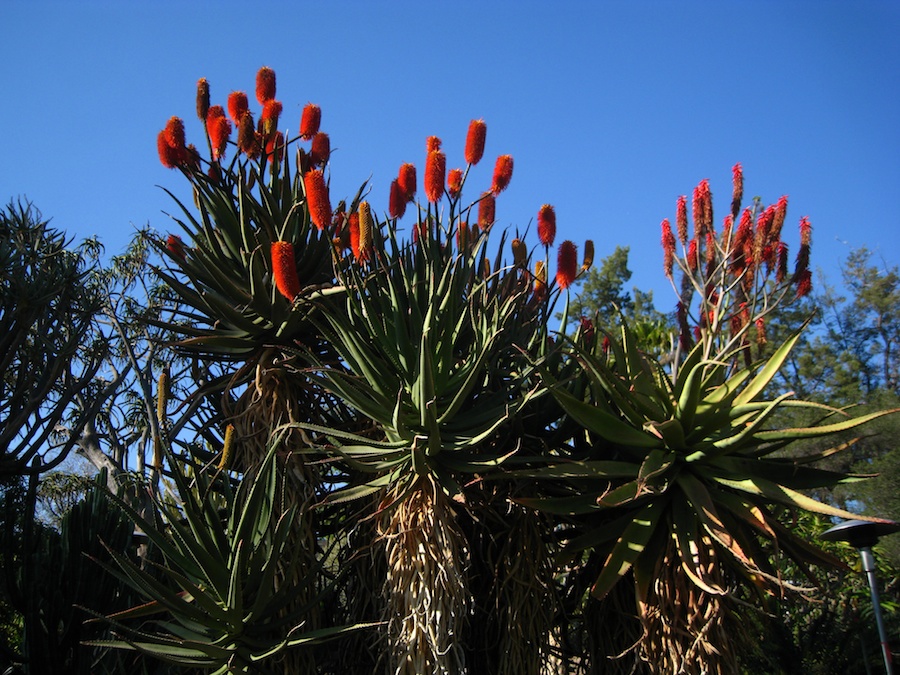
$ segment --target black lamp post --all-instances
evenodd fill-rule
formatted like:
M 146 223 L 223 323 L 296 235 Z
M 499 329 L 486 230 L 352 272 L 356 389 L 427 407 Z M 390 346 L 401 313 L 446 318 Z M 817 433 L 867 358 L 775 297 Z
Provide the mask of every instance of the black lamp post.
M 880 537 L 900 531 L 900 524 L 890 521 L 870 522 L 866 521 L 852 520 L 836 525 L 820 535 L 821 539 L 828 541 L 843 541 L 848 543 L 859 550 L 864 570 L 867 576 L 871 594 L 875 618 L 880 638 L 885 667 L 886 675 L 893 675 L 892 659 L 881 612 L 875 568 L 874 556 L 871 549 L 877 542 Z

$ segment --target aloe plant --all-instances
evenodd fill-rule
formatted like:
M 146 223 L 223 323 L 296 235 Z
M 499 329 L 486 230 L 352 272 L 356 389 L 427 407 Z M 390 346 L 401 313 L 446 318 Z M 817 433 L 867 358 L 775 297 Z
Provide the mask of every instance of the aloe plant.
M 608 335 L 607 352 L 573 345 L 568 353 L 579 364 L 580 376 L 568 381 L 557 380 L 547 368 L 541 369 L 551 393 L 578 431 L 567 455 L 545 467 L 517 471 L 518 476 L 545 479 L 543 496 L 519 499 L 523 504 L 569 518 L 568 550 L 592 550 L 604 561 L 591 586 L 591 594 L 602 599 L 623 577 L 633 579 L 646 635 L 641 645 L 645 656 L 661 673 L 685 667 L 723 668 L 733 630 L 725 622 L 725 608 L 739 585 L 754 593 L 779 591 L 798 581 L 780 578 L 772 556 L 785 555 L 806 572 L 810 564 L 839 564 L 833 557 L 793 534 L 782 522 L 782 509 L 803 509 L 828 516 L 856 517 L 841 509 L 808 497 L 803 491 L 862 479 L 812 466 L 836 448 L 797 458 L 778 454 L 791 442 L 849 431 L 894 410 L 851 418 L 845 411 L 794 399 L 789 393 L 772 398 L 764 394 L 800 336 L 796 333 L 766 361 L 730 374 L 728 363 L 703 359 L 703 343 L 694 347 L 673 377 L 655 360 L 640 351 L 626 325 L 620 340 Z M 817 421 L 809 426 L 784 428 L 780 412 L 806 410 L 817 414 Z
M 362 625 L 312 628 L 307 624 L 316 604 L 324 600 L 315 568 L 302 578 L 292 574 L 302 566 L 303 553 L 290 548 L 290 534 L 298 507 L 285 505 L 284 486 L 275 456 L 281 439 L 275 436 L 254 480 L 242 483 L 236 492 L 222 473 L 210 475 L 201 468 L 185 472 L 178 461 L 171 461 L 177 500 L 157 500 L 152 521 L 143 517 L 123 500 L 110 496 L 145 534 L 156 552 L 141 564 L 120 552 L 110 550 L 113 562 L 102 565 L 146 600 L 140 605 L 99 618 L 110 625 L 117 637 L 90 643 L 99 647 L 129 649 L 178 665 L 207 668 L 216 673 L 250 673 L 270 668 L 285 652 L 342 636 Z M 298 593 L 311 599 L 306 606 L 297 606 L 294 600 Z M 316 593 L 303 592 L 302 585 L 316 589 Z M 275 584 L 276 577 L 295 582 Z

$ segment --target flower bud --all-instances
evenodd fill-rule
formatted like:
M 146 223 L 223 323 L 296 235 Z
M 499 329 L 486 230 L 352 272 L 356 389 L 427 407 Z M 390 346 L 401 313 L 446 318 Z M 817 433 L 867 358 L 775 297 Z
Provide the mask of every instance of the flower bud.
M 210 94 L 208 81 L 204 78 L 201 78 L 197 84 L 196 107 L 197 116 L 201 121 L 206 122 L 208 112 L 210 105 Z

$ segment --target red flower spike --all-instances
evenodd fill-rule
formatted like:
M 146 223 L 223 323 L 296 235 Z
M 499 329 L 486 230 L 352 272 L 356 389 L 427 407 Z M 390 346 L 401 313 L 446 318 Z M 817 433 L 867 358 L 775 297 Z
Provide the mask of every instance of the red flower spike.
M 546 247 L 552 246 L 555 239 L 556 231 L 556 216 L 554 207 L 548 204 L 544 204 L 539 208 L 537 219 L 537 229 L 539 241 Z
M 183 240 L 177 235 L 171 234 L 167 236 L 166 249 L 174 256 L 182 260 L 185 260 L 185 250 Z
M 697 240 L 693 238 L 690 242 L 687 255 L 687 264 L 690 271 L 695 272 L 698 267 L 698 253 Z
M 307 103 L 302 112 L 300 126 L 300 137 L 305 140 L 311 140 L 319 131 L 321 120 L 321 110 L 319 106 L 312 103 Z
M 495 196 L 497 195 L 508 187 L 513 173 L 513 157 L 510 155 L 502 155 L 497 158 L 494 170 L 491 190 Z
M 400 188 L 404 195 L 407 202 L 412 202 L 415 196 L 417 179 L 415 165 L 408 163 L 404 163 L 399 169 L 397 181 Z
M 454 199 L 458 197 L 461 191 L 463 175 L 462 169 L 456 168 L 450 170 L 447 175 L 448 191 L 450 197 Z
M 743 196 L 743 173 L 741 163 L 737 163 L 732 167 L 733 175 L 732 215 L 735 219 L 739 213 Z
M 277 241 L 272 243 L 271 250 L 273 276 L 277 290 L 287 299 L 292 302 L 300 292 L 301 288 L 297 273 L 293 244 L 289 242 Z
M 310 161 L 313 166 L 324 167 L 327 163 L 330 157 L 330 137 L 325 132 L 317 132 L 312 139 L 309 155 Z
M 472 120 L 468 129 L 465 148 L 465 160 L 467 164 L 474 165 L 478 163 L 483 157 L 486 138 L 486 123 L 482 120 Z
M 331 221 L 332 215 L 329 194 L 323 172 L 315 168 L 304 175 L 304 183 L 306 191 L 306 196 L 311 220 L 321 232 Z
M 571 240 L 566 240 L 560 245 L 557 256 L 557 268 L 556 281 L 558 286 L 562 289 L 568 288 L 575 281 L 578 266 L 577 251 L 576 245 Z
M 268 101 L 274 99 L 276 94 L 276 78 L 275 73 L 270 67 L 261 67 L 256 76 L 256 97 L 258 102 L 263 105 Z
M 662 235 L 661 236 L 661 242 L 664 254 L 664 272 L 666 277 L 671 279 L 672 277 L 676 242 L 669 219 L 664 219 L 661 224 Z
M 429 202 L 434 203 L 438 202 L 443 195 L 446 169 L 446 156 L 438 150 L 430 151 L 427 157 L 425 170 L 424 185 L 425 194 Z
M 780 241 L 782 228 L 785 221 L 788 202 L 788 197 L 785 195 L 779 199 L 775 207 L 775 213 L 770 232 L 769 243 L 773 245 Z
M 436 136 L 429 136 L 426 140 L 426 152 L 429 153 L 441 150 L 442 143 L 441 139 Z
M 247 93 L 240 91 L 233 91 L 229 96 L 227 102 L 228 111 L 230 119 L 235 125 L 239 125 L 244 115 L 249 112 L 249 105 Z
M 160 160 L 164 167 L 171 169 L 175 168 L 181 164 L 181 155 L 167 142 L 166 133 L 164 130 L 159 132 L 157 139 L 157 147 Z
M 282 104 L 278 101 L 274 99 L 270 99 L 264 104 L 261 116 L 261 120 L 263 124 L 264 135 L 268 136 L 276 130 L 281 112 L 283 108 Z
M 688 233 L 688 226 L 686 202 L 686 196 L 683 195 L 678 197 L 676 208 L 676 227 L 678 235 L 678 239 L 683 246 L 687 245 Z
M 392 219 L 400 218 L 404 215 L 407 202 L 397 178 L 391 182 L 389 201 L 389 214 Z
M 355 259 L 360 260 L 360 239 L 359 214 L 356 212 L 349 214 L 348 221 L 349 238 L 351 251 Z
M 204 78 L 201 78 L 197 84 L 196 107 L 197 116 L 201 121 L 206 122 L 208 112 L 210 105 L 210 94 L 208 81 Z
M 704 236 L 706 232 L 712 228 L 712 205 L 708 179 L 703 179 L 694 190 L 692 206 L 692 214 L 694 225 L 694 231 L 695 237 Z
M 495 220 L 495 199 L 493 194 L 489 192 L 484 194 L 478 204 L 478 225 L 481 230 L 485 231 L 489 229 Z

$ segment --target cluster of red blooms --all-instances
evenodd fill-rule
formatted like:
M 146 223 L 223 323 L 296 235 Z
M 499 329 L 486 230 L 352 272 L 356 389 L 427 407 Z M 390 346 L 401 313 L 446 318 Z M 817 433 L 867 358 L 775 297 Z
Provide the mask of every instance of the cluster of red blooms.
M 694 190 L 692 198 L 693 234 L 688 236 L 687 198 L 681 195 L 676 202 L 676 227 L 674 233 L 668 218 L 661 223 L 664 272 L 671 281 L 676 258 L 676 246 L 680 242 L 683 256 L 678 262 L 683 274 L 678 315 L 683 344 L 688 343 L 687 298 L 695 288 L 702 291 L 702 307 L 699 324 L 694 330 L 694 338 L 698 340 L 700 331 L 715 322 L 721 306 L 720 288 L 733 288 L 733 303 L 727 320 L 732 334 L 738 334 L 753 321 L 758 343 L 766 343 L 764 316 L 751 317 L 750 303 L 756 287 L 772 278 L 778 287 L 793 283 L 796 297 L 801 297 L 811 292 L 811 274 L 809 268 L 811 227 L 807 217 L 800 219 L 800 246 L 793 274 L 788 276 L 788 247 L 781 237 L 787 210 L 787 197 L 783 196 L 775 203 L 755 213 L 753 208 L 741 208 L 743 193 L 743 172 L 740 163 L 733 167 L 733 186 L 731 211 L 724 219 L 721 232 L 717 236 L 713 226 L 712 198 L 708 180 L 702 180 Z
M 277 126 L 284 106 L 276 99 L 276 77 L 272 68 L 264 67 L 257 72 L 255 94 L 262 109 L 257 122 L 250 110 L 248 94 L 236 90 L 228 96 L 226 106 L 210 104 L 209 85 L 205 78 L 198 81 L 196 104 L 198 118 L 203 122 L 210 153 L 208 173 L 214 179 L 220 176 L 220 165 L 232 140 L 233 129 L 237 129 L 236 148 L 249 159 L 274 162 L 283 160 L 287 140 Z M 357 261 L 367 261 L 373 244 L 374 221 L 369 203 L 361 202 L 356 213 L 333 212 L 323 170 L 330 157 L 330 141 L 328 135 L 320 131 L 321 109 L 310 102 L 303 108 L 298 138 L 310 142 L 309 151 L 299 153 L 303 187 L 311 221 L 320 231 L 332 228 L 336 247 L 348 246 Z M 459 198 L 469 169 L 483 160 L 487 130 L 484 120 L 473 120 L 469 125 L 464 152 L 467 169 L 455 168 L 448 171 L 441 140 L 435 136 L 427 138 L 423 190 L 429 205 L 436 204 L 446 195 L 453 201 Z M 476 230 L 487 231 L 496 220 L 496 198 L 511 182 L 514 163 L 511 155 L 501 155 L 496 159 L 490 188 L 477 201 L 477 224 L 471 227 L 460 220 L 457 236 L 462 246 Z M 184 121 L 173 116 L 158 136 L 159 156 L 163 166 L 191 171 L 200 170 L 201 157 L 195 146 L 186 144 Z M 300 291 L 293 248 L 290 242 L 273 242 L 271 253 L 275 285 L 281 294 L 292 301 Z M 416 166 L 404 162 L 391 184 L 388 213 L 391 219 L 402 218 L 409 204 L 415 201 L 417 182 Z M 558 252 L 556 282 L 561 289 L 568 288 L 578 275 L 577 248 L 571 241 L 564 241 Z M 552 206 L 543 204 L 538 213 L 538 238 L 546 249 L 553 245 L 556 232 L 556 217 Z M 174 256 L 184 260 L 185 248 L 179 237 L 170 234 L 166 246 Z M 516 264 L 523 267 L 527 258 L 524 244 L 517 239 L 512 247 Z M 541 262 L 534 275 L 536 293 L 546 289 L 546 270 Z M 427 234 L 428 222 L 417 224 L 413 230 L 414 241 Z M 588 252 L 593 256 L 592 242 L 586 244 L 584 270 L 590 267 Z

